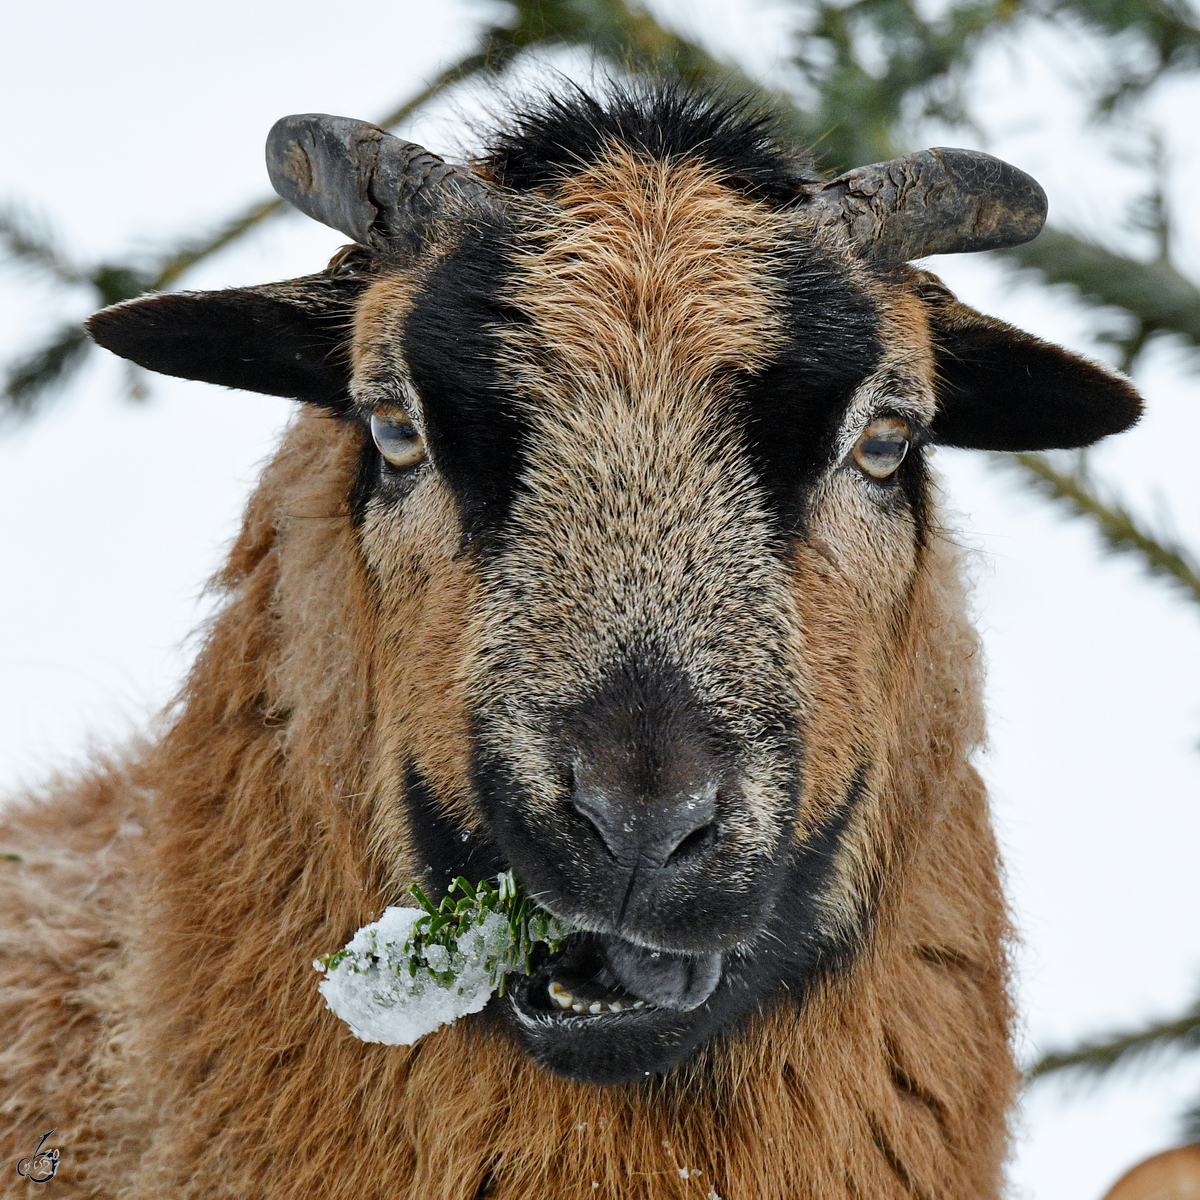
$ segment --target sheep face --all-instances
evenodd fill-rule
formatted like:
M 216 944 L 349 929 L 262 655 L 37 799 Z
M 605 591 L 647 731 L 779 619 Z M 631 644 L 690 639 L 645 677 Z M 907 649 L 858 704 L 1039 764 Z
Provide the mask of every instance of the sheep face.
M 353 400 L 383 439 L 366 454 L 361 538 L 382 597 L 404 596 L 394 623 L 410 630 L 412 576 L 461 577 L 455 629 L 438 633 L 439 664 L 419 672 L 436 689 L 458 680 L 467 753 L 459 776 L 408 748 L 406 796 L 418 861 L 433 885 L 510 866 L 546 908 L 585 931 L 500 1003 L 506 1025 L 539 1062 L 578 1079 L 615 1083 L 663 1070 L 720 1029 L 784 989 L 801 994 L 813 973 L 862 938 L 870 899 L 849 866 L 880 779 L 879 713 L 886 707 L 924 538 L 925 464 L 920 448 L 934 411 L 931 355 L 923 307 L 908 286 L 875 279 L 833 240 L 737 195 L 696 163 L 663 165 L 616 153 L 505 224 L 469 223 L 431 260 L 373 283 L 358 306 Z M 441 725 L 445 703 L 413 693 L 412 676 L 396 686 Z

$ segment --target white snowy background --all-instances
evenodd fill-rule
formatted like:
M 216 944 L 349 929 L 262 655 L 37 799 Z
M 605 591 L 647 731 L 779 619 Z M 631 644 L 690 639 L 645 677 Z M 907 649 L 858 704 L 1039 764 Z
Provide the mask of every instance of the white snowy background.
M 1060 517 L 973 455 L 941 451 L 938 458 L 963 540 L 978 549 L 976 605 L 988 652 L 992 742 L 984 761 L 1007 858 L 1009 892 L 1024 940 L 1018 959 L 1024 1053 L 1180 1010 L 1200 981 L 1200 806 L 1200 614 L 1123 561 L 1100 556 L 1091 531 Z M 209 228 L 268 190 L 261 154 L 266 131 L 280 114 L 316 110 L 374 119 L 468 48 L 487 3 L 403 0 L 217 0 L 169 5 L 153 0 L 47 0 L 4 7 L 0 25 L 0 195 L 45 216 L 81 260 L 119 260 Z M 0 437 L 0 791 L 32 784 L 141 728 L 170 697 L 195 645 L 189 638 L 208 610 L 200 592 L 232 535 L 249 489 L 289 415 L 289 402 L 154 376 L 146 403 L 126 400 L 123 365 L 99 352 L 40 420 Z M 1044 181 L 1057 222 L 1108 239 L 1146 177 L 1085 121 L 1071 84 L 1094 75 L 1098 49 L 1072 28 L 1042 26 L 993 49 L 974 75 L 981 138 L 955 138 L 1006 156 Z M 1177 1140 L 1174 1118 L 1185 1098 L 1200 1092 L 1200 1061 L 1128 1074 L 1095 1090 L 1040 1086 L 1023 1107 L 1010 1175 L 1012 1196 L 1044 1200 L 1095 1200 L 1128 1164 Z M 1200 546 L 1195 416 L 1200 386 L 1179 349 L 1160 344 L 1137 373 L 1150 407 L 1141 427 L 1095 452 L 1094 465 L 1144 508 L 1169 507 L 1180 532 Z M 1062 291 L 1013 284 L 998 264 L 964 255 L 937 267 L 968 302 L 1084 352 L 1104 355 L 1099 320 Z M 654 0 L 656 14 L 767 79 L 787 60 L 786 6 L 761 0 Z M 188 288 L 259 282 L 312 271 L 342 238 L 295 216 L 275 222 L 185 277 Z M 7 271 L 0 275 L 0 362 L 28 347 L 60 320 L 86 316 L 89 304 Z M 1151 107 L 1168 145 L 1174 196 L 1200 193 L 1199 86 L 1164 86 Z M 440 151 L 473 144 L 461 121 L 491 103 L 458 91 L 404 131 Z M 1176 264 L 1200 280 L 1200 222 L 1180 207 Z M 562 53 L 553 63 L 572 74 L 586 69 L 581 57 Z

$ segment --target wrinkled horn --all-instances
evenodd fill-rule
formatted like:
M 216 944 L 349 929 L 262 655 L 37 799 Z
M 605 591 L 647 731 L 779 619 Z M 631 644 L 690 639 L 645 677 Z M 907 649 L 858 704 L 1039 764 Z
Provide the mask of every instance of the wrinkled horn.
M 1047 196 L 1035 179 L 1006 162 L 980 152 L 949 148 L 932 148 L 882 163 L 855 168 L 832 181 L 813 196 L 806 207 L 816 210 L 820 223 L 840 226 L 868 257 L 890 262 L 901 262 L 929 255 L 986 250 L 1021 245 L 1038 235 L 1046 219 Z
M 481 199 L 494 191 L 487 183 L 413 143 L 406 142 L 369 123 L 323 114 L 305 114 L 282 117 L 272 128 L 267 139 L 266 160 L 271 183 L 278 194 L 307 215 L 380 252 L 419 240 L 421 227 L 445 200 L 447 191 L 472 199 Z

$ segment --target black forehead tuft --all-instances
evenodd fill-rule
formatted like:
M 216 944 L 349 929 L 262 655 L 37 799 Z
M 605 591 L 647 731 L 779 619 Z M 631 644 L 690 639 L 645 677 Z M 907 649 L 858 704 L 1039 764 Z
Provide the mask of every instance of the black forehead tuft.
M 749 100 L 712 89 L 696 91 L 676 81 L 641 81 L 630 84 L 611 84 L 598 99 L 578 89 L 565 95 L 548 95 L 511 119 L 510 127 L 495 137 L 486 164 L 500 184 L 518 190 L 552 189 L 558 180 L 604 158 L 616 144 L 664 162 L 693 158 L 701 160 L 718 174 L 722 182 L 740 192 L 775 205 L 794 203 L 811 193 L 822 182 L 810 160 L 783 145 L 777 117 L 754 106 Z

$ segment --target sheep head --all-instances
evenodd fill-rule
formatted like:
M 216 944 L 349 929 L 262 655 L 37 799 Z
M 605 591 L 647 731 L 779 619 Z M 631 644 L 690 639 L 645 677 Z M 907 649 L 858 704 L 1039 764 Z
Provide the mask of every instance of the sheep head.
M 392 801 L 379 852 L 416 865 L 430 888 L 511 868 L 543 905 L 584 932 L 496 1003 L 495 1017 L 539 1063 L 576 1079 L 613 1084 L 666 1070 L 764 1004 L 801 1003 L 814 981 L 865 951 L 880 904 L 937 801 L 906 775 L 905 756 L 934 754 L 936 707 L 967 703 L 927 673 L 940 554 L 924 448 L 940 443 L 1002 450 L 1086 445 L 1133 423 L 1140 404 L 1127 380 L 965 307 L 908 257 L 1015 244 L 1037 234 L 1046 210 L 1040 187 L 1013 167 L 968 151 L 930 150 L 825 182 L 740 108 L 666 88 L 552 102 L 516 121 L 477 175 L 363 123 L 321 116 L 288 117 L 272 130 L 267 161 L 280 194 L 355 240 L 323 273 L 279 285 L 145 298 L 98 313 L 89 326 L 96 341 L 157 371 L 305 399 L 351 426 L 362 443 L 357 482 L 346 498 L 380 610 L 375 655 L 381 777 Z

